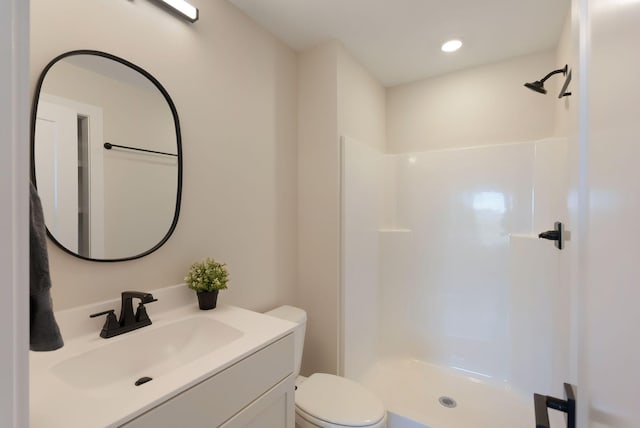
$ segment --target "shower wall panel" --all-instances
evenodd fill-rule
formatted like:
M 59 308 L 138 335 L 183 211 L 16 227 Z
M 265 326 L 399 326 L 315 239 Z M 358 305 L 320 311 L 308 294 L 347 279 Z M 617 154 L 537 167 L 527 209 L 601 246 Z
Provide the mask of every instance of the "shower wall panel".
M 396 354 L 400 350 L 412 357 L 501 379 L 508 378 L 510 360 L 509 321 L 509 234 L 530 230 L 532 226 L 534 151 L 533 144 L 515 144 L 471 149 L 437 151 L 395 156 L 397 179 L 397 224 L 412 231 L 401 238 L 390 235 L 382 246 L 381 281 L 381 316 L 383 354 Z M 398 244 L 406 248 L 398 252 Z
M 555 384 L 550 379 L 563 375 L 568 321 L 560 308 L 568 300 L 568 291 L 559 286 L 560 253 L 551 243 L 538 240 L 537 233 L 553 226 L 552 220 L 562 220 L 566 212 L 566 174 L 562 171 L 566 158 L 566 143 L 561 140 L 544 140 L 528 143 L 394 155 L 385 155 L 354 142 L 346 142 L 343 155 L 343 219 L 342 228 L 343 358 L 346 376 L 355 378 L 378 358 L 399 357 L 416 359 L 458 369 L 500 382 L 507 382 L 527 391 Z

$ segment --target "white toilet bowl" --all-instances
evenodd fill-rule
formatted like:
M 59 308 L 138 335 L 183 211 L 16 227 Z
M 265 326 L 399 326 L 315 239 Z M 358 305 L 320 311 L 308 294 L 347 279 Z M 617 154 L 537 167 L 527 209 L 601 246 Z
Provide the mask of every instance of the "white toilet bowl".
M 345 427 L 386 428 L 386 413 L 381 401 L 373 394 L 359 384 L 346 378 L 328 374 L 316 373 L 300 384 L 295 394 L 296 414 L 296 428 L 341 428 Z
M 386 428 L 386 412 L 382 403 L 375 395 L 356 382 L 342 377 L 329 374 L 317 373 L 306 379 L 299 377 L 296 382 L 297 388 L 295 395 L 296 416 L 295 421 L 296 428 L 348 428 L 352 427 L 371 428 Z M 290 306 L 281 306 L 265 314 L 296 323 L 298 327 L 294 332 L 295 354 L 295 375 L 299 376 L 306 324 L 306 311 Z

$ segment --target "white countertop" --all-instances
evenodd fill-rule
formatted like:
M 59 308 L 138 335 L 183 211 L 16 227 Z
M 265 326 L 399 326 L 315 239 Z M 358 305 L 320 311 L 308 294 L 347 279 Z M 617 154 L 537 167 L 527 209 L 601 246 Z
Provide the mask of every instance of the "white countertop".
M 66 346 L 53 352 L 30 352 L 30 424 L 31 428 L 116 427 L 126 422 L 237 362 L 260 349 L 292 332 L 296 324 L 233 306 L 219 305 L 215 310 L 203 311 L 199 310 L 194 292 L 182 285 L 150 291 L 159 301 L 145 306 L 153 324 L 131 332 L 108 339 L 99 338 L 99 334 L 105 318 L 89 319 L 90 314 L 109 309 L 115 309 L 118 316 L 120 299 L 58 312 L 56 318 L 61 329 Z M 133 384 L 138 375 L 125 384 L 121 382 L 93 388 L 73 386 L 56 375 L 52 368 L 74 357 L 124 339 L 192 317 L 206 317 L 229 325 L 243 332 L 242 336 L 223 346 L 203 356 L 165 373 L 153 373 L 153 381 L 136 388 Z M 134 355 L 136 351 L 135 346 L 129 351 Z M 152 375 L 140 372 L 140 376 Z

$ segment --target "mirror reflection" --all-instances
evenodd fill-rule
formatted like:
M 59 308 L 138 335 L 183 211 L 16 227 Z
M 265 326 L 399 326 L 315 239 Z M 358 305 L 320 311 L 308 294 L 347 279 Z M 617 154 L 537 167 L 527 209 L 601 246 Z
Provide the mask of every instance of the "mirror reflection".
M 153 251 L 165 242 L 175 227 L 179 211 L 181 175 L 181 147 L 178 117 L 171 99 L 159 82 L 144 70 L 126 61 L 108 54 L 92 51 L 77 51 L 62 55 L 51 62 L 42 74 L 35 96 L 32 129 L 34 178 L 43 206 L 46 224 L 51 238 L 66 251 L 85 259 L 113 261 L 140 257 Z

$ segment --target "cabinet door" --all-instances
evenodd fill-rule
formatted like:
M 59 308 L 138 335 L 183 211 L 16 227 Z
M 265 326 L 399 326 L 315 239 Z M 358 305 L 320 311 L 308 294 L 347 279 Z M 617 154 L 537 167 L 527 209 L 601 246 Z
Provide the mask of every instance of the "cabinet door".
M 295 420 L 295 407 L 294 398 L 295 378 L 291 375 L 244 409 L 227 422 L 220 427 L 223 428 L 294 428 Z
M 199 428 L 208 428 L 219 427 L 237 416 L 242 410 L 251 405 L 279 385 L 293 377 L 294 363 L 293 338 L 290 334 L 208 379 L 122 426 L 129 428 L 174 428 L 178 427 Z

